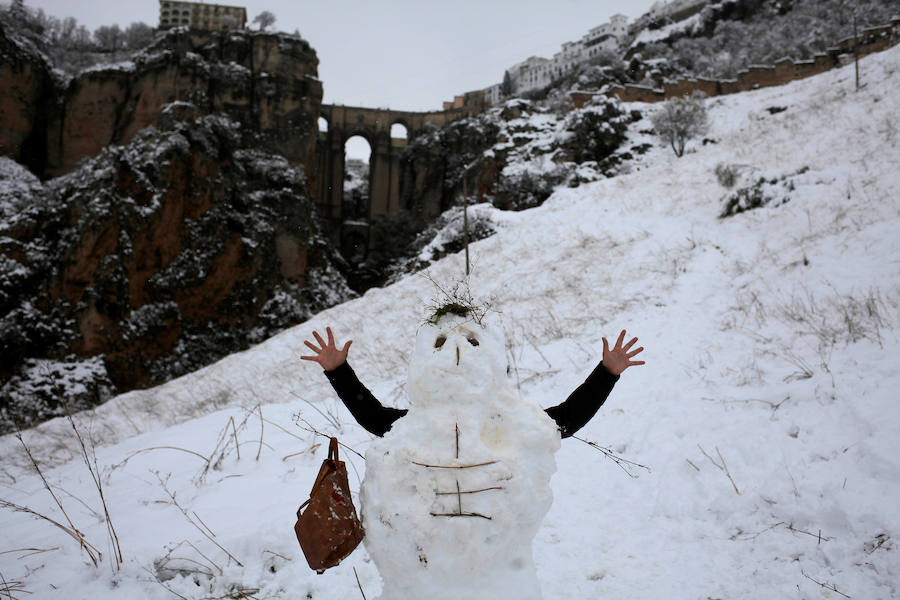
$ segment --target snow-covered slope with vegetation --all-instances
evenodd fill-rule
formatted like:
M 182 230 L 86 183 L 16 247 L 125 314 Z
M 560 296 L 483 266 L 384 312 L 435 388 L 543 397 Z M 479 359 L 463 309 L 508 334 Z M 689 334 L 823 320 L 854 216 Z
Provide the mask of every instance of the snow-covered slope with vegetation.
M 900 48 L 861 61 L 864 89 L 854 93 L 852 66 L 788 85 L 709 101 L 714 144 L 692 146 L 681 160 L 658 146 L 629 174 L 557 192 L 541 207 L 496 218 L 499 233 L 474 245 L 471 290 L 503 313 L 513 377 L 525 398 L 545 408 L 564 399 L 599 360 L 603 336 L 614 337 L 622 327 L 640 337 L 647 365 L 627 370 L 598 416 L 579 435 L 636 462 L 633 479 L 599 451 L 577 440 L 564 440 L 553 480 L 554 504 L 536 540 L 535 558 L 546 598 L 700 599 L 713 598 L 896 598 L 899 594 L 900 413 L 897 409 L 900 296 L 898 113 Z M 317 367 L 298 359 L 312 330 L 331 325 L 342 340 L 352 336 L 351 363 L 382 402 L 404 407 L 407 354 L 434 287 L 426 278 L 413 276 L 332 309 L 258 346 L 158 388 L 127 394 L 75 419 L 83 436 L 97 439 L 96 465 L 124 561 L 117 570 L 99 497 L 68 422 L 51 421 L 22 435 L 73 524 L 104 555 L 99 569 L 62 529 L 7 506 L 0 514 L 0 594 L 39 598 L 304 598 L 338 600 L 360 597 L 354 570 L 367 597 L 376 597 L 382 583 L 362 548 L 324 576 L 309 571 L 293 537 L 294 511 L 307 495 L 327 446 L 308 427 L 339 436 L 344 444 L 364 453 L 372 438 L 352 422 Z M 0 439 L 2 501 L 29 508 L 70 527 L 14 437 Z M 721 219 L 722 199 L 735 191 L 722 188 L 713 170 L 722 163 L 743 174 L 736 186 L 776 187 L 771 204 Z M 430 267 L 434 280 L 450 283 L 463 272 L 463 256 L 453 255 Z M 354 490 L 366 466 L 359 456 L 344 450 Z

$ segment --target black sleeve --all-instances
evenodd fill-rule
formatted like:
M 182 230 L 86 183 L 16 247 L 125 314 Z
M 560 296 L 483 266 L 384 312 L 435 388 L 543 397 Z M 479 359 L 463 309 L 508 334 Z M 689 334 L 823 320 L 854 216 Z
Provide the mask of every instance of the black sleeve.
M 588 423 L 605 401 L 620 377 L 610 373 L 601 362 L 578 388 L 562 403 L 556 406 L 546 409 L 547 414 L 556 422 L 563 438 L 571 436 Z
M 406 410 L 383 406 L 359 380 L 347 361 L 332 371 L 325 371 L 325 375 L 340 398 L 356 420 L 361 426 L 374 435 L 383 436 L 391 427 L 393 422 L 406 414 Z

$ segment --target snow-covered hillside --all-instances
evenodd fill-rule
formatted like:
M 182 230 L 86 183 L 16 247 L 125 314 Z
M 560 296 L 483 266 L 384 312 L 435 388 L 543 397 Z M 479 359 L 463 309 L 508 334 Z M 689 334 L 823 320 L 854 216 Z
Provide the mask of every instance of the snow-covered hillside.
M 579 434 L 651 469 L 632 468 L 635 479 L 587 443 L 564 439 L 552 485 L 555 500 L 535 543 L 535 557 L 546 598 L 706 599 L 711 598 L 833 598 L 886 599 L 900 597 L 900 411 L 896 401 L 900 380 L 900 158 L 900 47 L 862 60 L 863 89 L 854 93 L 852 66 L 789 85 L 709 100 L 713 144 L 694 145 L 681 160 L 661 145 L 643 157 L 632 173 L 556 193 L 538 209 L 497 215 L 499 233 L 474 245 L 471 290 L 501 310 L 514 377 L 525 399 L 544 407 L 559 403 L 599 361 L 603 336 L 614 337 L 623 328 L 640 337 L 647 365 L 627 370 L 604 408 Z M 404 407 L 407 354 L 434 288 L 426 278 L 414 276 L 334 308 L 258 346 L 158 388 L 124 395 L 75 419 L 83 436 L 93 435 L 105 498 L 125 562 L 116 570 L 100 500 L 68 422 L 52 421 L 22 435 L 72 522 L 104 556 L 99 569 L 62 529 L 7 507 L 0 512 L 0 596 L 39 598 L 304 598 L 336 600 L 361 597 L 354 570 L 368 599 L 376 597 L 382 583 L 363 548 L 322 576 L 308 570 L 293 535 L 294 512 L 309 492 L 328 444 L 305 429 L 307 423 L 363 453 L 373 438 L 352 422 L 316 365 L 298 360 L 311 331 L 331 324 L 340 339 L 354 338 L 349 361 L 384 403 Z M 2 499 L 68 524 L 15 438 L 0 439 Z M 780 181 L 778 203 L 719 220 L 723 189 L 713 170 L 719 164 L 737 165 L 746 183 L 761 176 Z M 438 282 L 452 282 L 464 269 L 459 255 L 437 262 L 429 272 Z M 366 466 L 360 457 L 344 450 L 354 491 Z

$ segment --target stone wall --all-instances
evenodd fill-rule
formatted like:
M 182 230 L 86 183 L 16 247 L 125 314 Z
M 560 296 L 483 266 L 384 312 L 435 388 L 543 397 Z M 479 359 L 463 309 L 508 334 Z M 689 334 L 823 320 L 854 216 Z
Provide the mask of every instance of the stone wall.
M 688 79 L 665 83 L 662 89 L 636 85 L 614 86 L 602 94 L 629 102 L 657 102 L 676 97 L 681 97 L 699 91 L 710 97 L 747 91 L 760 88 L 780 85 L 813 76 L 843 65 L 852 57 L 855 48 L 860 57 L 889 48 L 900 42 L 900 16 L 890 24 L 863 30 L 859 37 L 860 41 L 857 48 L 856 38 L 852 37 L 841 40 L 838 45 L 824 53 L 816 54 L 812 60 L 796 61 L 786 57 L 771 65 L 751 65 L 734 80 Z M 575 108 L 581 108 L 597 94 L 580 91 L 569 94 Z

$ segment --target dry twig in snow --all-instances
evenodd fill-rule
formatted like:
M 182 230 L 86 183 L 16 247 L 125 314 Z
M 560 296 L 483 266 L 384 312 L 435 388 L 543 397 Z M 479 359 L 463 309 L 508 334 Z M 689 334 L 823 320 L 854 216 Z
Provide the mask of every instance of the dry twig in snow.
M 715 448 L 721 462 L 721 464 L 716 462 L 698 443 L 698 447 L 706 458 L 708 458 L 712 464 L 724 472 L 732 484 L 737 495 L 741 495 L 741 493 L 733 479 L 727 467 L 727 465 L 717 446 Z
M 572 438 L 582 442 L 596 449 L 610 459 L 626 473 L 630 478 L 638 478 L 638 475 L 631 470 L 630 467 L 636 467 L 644 469 L 651 473 L 650 467 L 624 458 L 614 453 L 610 448 L 601 446 L 597 443 L 573 435 Z
M 187 510 L 180 505 L 175 497 L 175 494 L 168 489 L 166 480 L 162 478 L 158 472 L 154 472 L 164 490 L 169 497 L 173 505 L 179 509 L 187 520 L 191 524 L 215 545 L 225 553 L 229 558 L 242 567 L 245 566 L 235 556 L 220 544 L 202 527 L 195 522 L 188 513 Z
M 56 525 L 65 531 L 80 543 L 81 547 L 85 550 L 95 567 L 98 566 L 99 562 L 102 558 L 102 553 L 86 541 L 83 535 L 75 526 L 69 517 L 58 498 L 51 488 L 26 444 L 21 436 L 21 432 L 17 432 L 16 437 L 22 445 L 24 450 L 49 493 L 64 516 L 69 526 L 68 528 L 64 526 L 52 519 L 25 507 L 21 507 L 12 503 L 1 501 L 2 505 L 17 511 L 29 513 L 48 521 Z
M 820 582 L 813 578 L 808 575 L 801 569 L 801 574 L 808 579 L 809 579 L 823 588 L 834 592 L 848 599 L 852 597 L 839 591 L 835 584 L 827 584 Z

